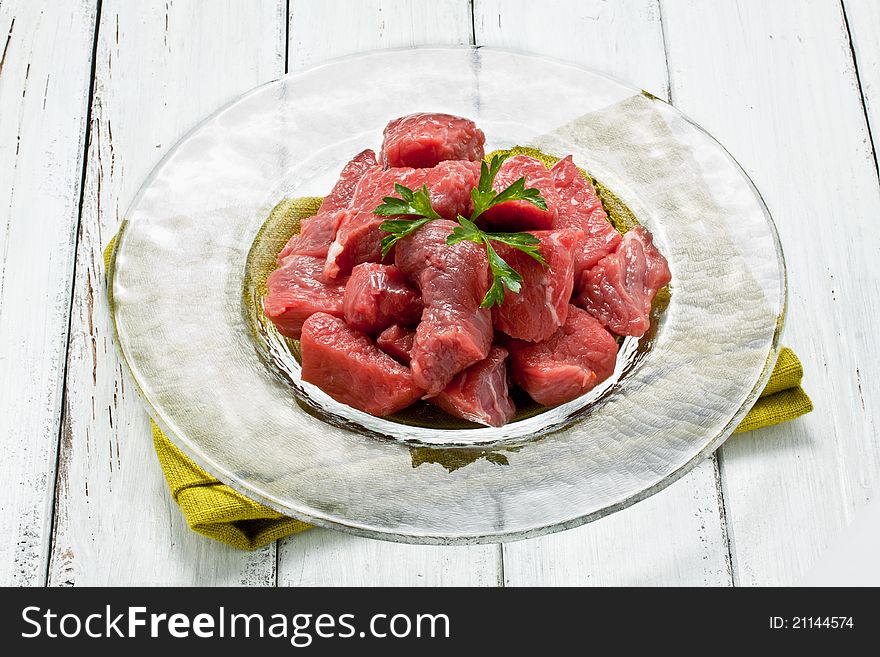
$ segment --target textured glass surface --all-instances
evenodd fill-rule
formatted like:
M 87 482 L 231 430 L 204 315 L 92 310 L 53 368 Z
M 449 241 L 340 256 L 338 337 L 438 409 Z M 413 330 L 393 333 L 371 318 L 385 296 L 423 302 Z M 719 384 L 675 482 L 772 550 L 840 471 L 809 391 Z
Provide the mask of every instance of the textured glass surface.
M 492 49 L 451 48 L 383 51 L 337 61 L 261 86 L 210 117 L 176 146 L 149 177 L 128 212 L 111 267 L 113 308 L 120 348 L 157 422 L 186 453 L 224 482 L 288 515 L 360 534 L 410 542 L 478 542 L 530 536 L 580 524 L 626 506 L 668 485 L 718 446 L 734 428 L 762 386 L 775 359 L 785 306 L 785 272 L 775 229 L 760 196 L 737 164 L 717 142 L 667 104 L 598 74 L 564 63 Z M 266 364 L 265 345 L 254 339 L 242 308 L 242 282 L 249 249 L 266 216 L 281 198 L 325 195 L 345 162 L 363 147 L 378 147 L 387 120 L 413 111 L 441 111 L 472 117 L 487 135 L 487 149 L 524 145 L 573 159 L 622 199 L 652 232 L 673 274 L 671 300 L 647 349 L 637 350 L 633 340 L 613 379 L 598 393 L 502 428 L 438 430 L 406 426 L 371 417 L 336 403 L 298 379 L 297 365 L 278 348 L 280 363 Z

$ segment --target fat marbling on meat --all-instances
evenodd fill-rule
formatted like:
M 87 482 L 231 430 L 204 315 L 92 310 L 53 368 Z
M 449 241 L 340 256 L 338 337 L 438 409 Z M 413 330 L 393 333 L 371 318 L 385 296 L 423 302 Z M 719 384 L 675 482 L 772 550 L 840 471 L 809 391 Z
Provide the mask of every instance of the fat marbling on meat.
M 478 183 L 480 163 L 457 161 L 445 161 L 432 168 L 397 168 L 385 170 L 377 169 L 368 171 L 358 183 L 350 206 L 342 218 L 335 238 L 328 251 L 325 271 L 330 279 L 349 273 L 355 265 L 365 262 L 381 262 L 381 239 L 384 234 L 379 227 L 388 218 L 373 213 L 382 202 L 383 197 L 389 196 L 398 197 L 394 184 L 398 183 L 414 190 L 426 185 L 429 190 L 432 205 L 436 212 L 445 218 L 454 219 L 458 213 L 468 215 L 472 206 L 471 189 Z
M 398 322 L 407 325 L 417 323 L 422 313 L 422 303 L 418 292 L 409 281 L 406 275 L 395 266 L 376 263 L 363 263 L 354 267 L 346 285 L 343 300 L 345 321 L 351 327 L 372 335 L 376 335 L 386 328 Z
M 325 258 L 346 210 L 350 204 L 357 184 L 367 171 L 378 167 L 374 151 L 367 149 L 354 157 L 343 169 L 337 182 L 329 194 L 325 197 L 317 214 L 303 221 L 299 232 L 291 237 L 289 241 L 278 255 L 279 264 L 290 254 L 304 255 Z
M 666 259 L 654 246 L 651 234 L 639 225 L 627 232 L 617 250 L 600 260 L 594 267 L 582 273 L 577 303 L 598 319 L 610 330 L 619 335 L 642 336 L 650 326 L 651 304 L 657 292 L 671 281 L 671 274 Z
M 454 377 L 444 390 L 434 398 L 434 402 L 448 413 L 454 416 L 484 425 L 498 427 L 510 422 L 515 414 L 515 406 L 509 395 L 509 379 L 506 363 L 508 352 L 503 347 L 493 346 L 487 358 L 472 365 Z
M 566 321 L 573 284 L 573 266 L 572 251 L 582 235 L 579 230 L 554 230 L 550 231 L 531 231 L 541 242 L 538 250 L 546 262 L 546 266 L 522 251 L 501 243 L 492 244 L 501 257 L 522 276 L 521 289 L 517 294 L 506 288 L 503 303 L 493 308 L 493 320 L 495 328 L 511 337 L 534 342 L 545 340 L 557 330 Z
M 574 249 L 574 276 L 576 291 L 579 285 L 582 273 L 591 268 L 602 258 L 615 251 L 621 242 L 622 236 L 610 223 L 601 201 L 591 183 L 585 178 L 574 164 L 570 155 L 553 165 L 551 172 L 554 178 L 558 197 L 558 210 L 557 227 L 581 230 L 583 235 Z
M 614 371 L 618 347 L 614 338 L 594 317 L 579 308 L 570 306 L 566 323 L 545 341 L 538 343 L 510 340 L 507 345 L 510 352 L 512 379 L 540 404 L 553 406 L 568 402 L 582 395 L 610 376 Z
M 447 220 L 434 220 L 398 243 L 395 258 L 396 266 L 410 276 L 420 289 L 424 308 L 421 320 L 417 328 L 411 358 L 411 365 L 415 381 L 430 394 L 440 393 L 460 371 L 488 356 L 493 334 L 491 312 L 479 306 L 490 285 L 485 249 L 469 241 L 447 246 L 446 239 L 457 224 Z
M 304 320 L 316 312 L 324 312 L 341 318 L 344 314 L 343 300 L 347 276 L 334 281 L 327 279 L 324 274 L 324 259 L 316 257 L 292 254 L 287 256 L 278 268 L 270 274 L 267 280 L 267 294 L 263 302 L 264 315 L 271 320 L 282 334 L 298 340 Z

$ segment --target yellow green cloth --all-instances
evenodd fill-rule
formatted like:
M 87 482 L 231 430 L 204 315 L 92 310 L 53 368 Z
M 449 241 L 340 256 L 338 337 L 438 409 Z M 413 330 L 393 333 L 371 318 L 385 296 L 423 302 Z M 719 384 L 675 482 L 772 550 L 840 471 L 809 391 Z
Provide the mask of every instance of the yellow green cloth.
M 180 508 L 190 527 L 201 534 L 243 550 L 253 550 L 283 537 L 309 529 L 311 525 L 280 514 L 265 506 L 253 501 L 219 481 L 197 465 L 187 456 L 151 421 L 154 446 L 173 498 Z
M 280 538 L 309 529 L 311 525 L 283 515 L 250 499 L 221 482 L 197 465 L 177 447 L 155 424 L 151 422 L 155 450 L 173 498 L 180 508 L 190 527 L 200 534 L 243 550 L 254 550 Z M 748 413 L 734 432 L 741 433 L 791 420 L 811 411 L 813 407 L 809 398 L 800 386 L 803 373 L 802 366 L 795 353 L 783 347 L 768 383 L 758 401 Z M 105 271 L 108 270 L 115 236 L 104 251 Z

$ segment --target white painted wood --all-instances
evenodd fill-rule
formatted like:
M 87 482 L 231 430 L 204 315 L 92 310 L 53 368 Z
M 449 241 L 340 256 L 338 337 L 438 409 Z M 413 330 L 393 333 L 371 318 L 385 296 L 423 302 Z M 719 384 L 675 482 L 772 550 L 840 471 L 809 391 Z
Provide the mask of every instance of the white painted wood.
M 467 0 L 290 0 L 289 70 L 294 71 L 338 57 L 367 50 L 424 45 L 455 45 L 470 44 L 472 35 L 471 13 Z
M 505 582 L 509 585 L 727 585 L 731 583 L 726 539 L 713 461 L 708 461 L 658 495 L 618 514 L 581 528 L 533 540 L 504 545 L 503 558 Z M 625 2 L 606 3 L 595 0 L 546 3 L 477 0 L 474 7 L 477 44 L 512 48 L 557 57 L 615 76 L 664 98 L 668 94 L 660 11 L 655 0 L 629 0 Z
M 691 473 L 661 492 L 627 509 L 580 528 L 532 540 L 504 545 L 504 566 L 505 584 L 509 586 L 727 586 L 731 583 L 725 536 L 721 524 L 718 496 L 714 492 L 715 467 L 712 459 L 707 459 Z
M 647 0 L 532 3 L 510 0 L 475 0 L 477 43 L 541 52 L 611 73 L 663 97 L 668 89 L 662 41 L 666 37 L 674 102 L 718 136 L 753 176 L 778 222 L 789 262 L 791 305 L 786 340 L 801 354 L 817 412 L 796 422 L 734 438 L 722 449 L 721 474 L 737 584 L 795 583 L 858 512 L 879 479 L 880 360 L 867 327 L 877 313 L 880 193 L 841 10 L 835 2 L 718 2 L 662 0 L 662 32 L 656 3 Z M 108 324 L 100 252 L 144 176 L 180 135 L 216 106 L 283 71 L 285 0 L 151 4 L 104 0 L 82 226 L 78 251 L 50 584 L 272 584 L 275 549 L 243 554 L 192 534 L 170 500 L 150 443 L 145 414 L 129 380 L 121 374 Z M 46 570 L 55 457 L 83 153 L 95 1 L 57 3 L 5 0 L 0 5 L 0 328 L 0 482 L 0 584 L 41 584 Z M 504 578 L 508 584 L 613 584 L 730 583 L 712 462 L 706 462 L 684 480 L 635 507 L 576 531 L 504 546 Z M 498 547 L 450 548 L 400 546 L 316 530 L 280 544 L 278 579 L 281 584 L 494 584 L 499 578 Z M 467 43 L 471 38 L 468 2 L 327 2 L 291 0 L 289 59 L 291 70 L 359 50 L 425 43 Z M 874 141 L 878 142 L 880 71 L 878 2 L 844 0 Z
M 659 97 L 667 98 L 667 76 L 663 46 L 663 37 L 657 0 L 618 0 L 614 2 L 599 0 L 557 0 L 551 3 L 531 2 L 527 0 L 474 0 L 474 25 L 476 42 L 481 45 L 505 48 L 538 54 L 579 64 L 641 87 Z
M 0 236 L 0 483 L 0 585 L 41 585 L 45 581 L 58 435 L 61 413 L 63 376 L 77 220 L 78 216 L 95 17 L 94 1 L 64 3 L 13 1 L 0 3 Z
M 878 261 L 880 257 L 880 191 L 840 5 L 832 2 L 706 2 L 676 0 L 662 3 L 673 97 L 679 106 L 723 142 L 755 180 L 777 222 L 789 265 L 790 302 L 786 340 L 804 360 L 805 386 L 815 402 L 816 412 L 797 421 L 733 438 L 722 449 L 721 468 L 736 583 L 775 585 L 795 583 L 865 502 L 880 470 L 880 445 L 877 422 L 880 415 L 880 354 L 873 325 L 880 313 Z
M 880 145 L 880 37 L 880 3 L 875 0 L 844 0 L 843 4 L 847 19 L 852 44 L 858 69 L 858 76 L 875 149 Z
M 104 0 L 100 20 L 91 126 L 81 230 L 78 244 L 66 386 L 66 403 L 59 468 L 54 539 L 49 581 L 51 585 L 155 584 L 178 585 L 274 584 L 274 545 L 253 553 L 239 552 L 191 532 L 169 494 L 152 446 L 147 416 L 134 386 L 119 364 L 108 317 L 102 250 L 119 226 L 126 207 L 158 159 L 202 117 L 252 87 L 282 74 L 284 65 L 285 0 L 157 3 Z
M 278 585 L 496 585 L 500 570 L 500 551 L 498 546 L 448 547 L 406 545 L 377 541 L 317 529 L 279 542 Z M 469 43 L 471 36 L 471 12 L 467 0 L 403 2 L 399 0 L 375 2 L 327 2 L 292 0 L 291 5 L 290 44 L 289 60 L 292 70 L 357 51 L 396 46 Z
M 498 586 L 500 578 L 499 549 L 497 545 L 448 547 L 407 545 L 361 538 L 321 528 L 279 541 L 278 586 Z

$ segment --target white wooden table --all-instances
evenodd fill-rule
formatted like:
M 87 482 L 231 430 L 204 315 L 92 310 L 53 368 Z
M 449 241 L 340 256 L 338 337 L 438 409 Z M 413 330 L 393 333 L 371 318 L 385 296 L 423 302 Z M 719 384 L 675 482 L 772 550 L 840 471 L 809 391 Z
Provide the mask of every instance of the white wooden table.
M 0 0 L 0 513 L 0 584 L 64 586 L 150 584 L 213 585 L 468 585 L 597 584 L 768 585 L 796 583 L 867 501 L 880 477 L 880 352 L 874 326 L 880 317 L 880 190 L 875 145 L 880 140 L 880 1 L 655 0 L 530 2 L 526 0 L 167 0 Z M 382 47 L 472 43 L 547 54 L 603 71 L 672 101 L 722 141 L 755 180 L 778 224 L 789 265 L 790 307 L 785 342 L 801 354 L 816 412 L 798 421 L 732 438 L 715 456 L 661 493 L 630 509 L 576 530 L 524 542 L 472 547 L 404 546 L 318 530 L 245 554 L 191 533 L 171 498 L 152 449 L 147 416 L 116 355 L 109 324 L 101 253 L 142 180 L 165 152 L 203 116 L 255 85 L 340 55 Z

